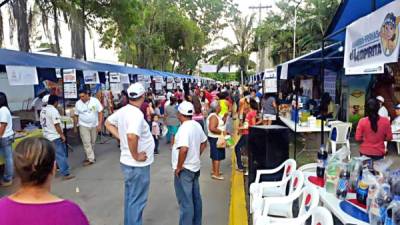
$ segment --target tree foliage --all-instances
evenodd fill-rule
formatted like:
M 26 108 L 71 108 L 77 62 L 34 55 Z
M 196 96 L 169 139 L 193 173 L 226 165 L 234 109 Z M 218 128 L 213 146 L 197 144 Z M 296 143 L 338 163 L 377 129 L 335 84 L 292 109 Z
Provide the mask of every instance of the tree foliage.
M 252 53 L 254 44 L 254 31 L 253 27 L 254 21 L 254 14 L 243 18 L 241 17 L 236 17 L 232 20 L 230 25 L 235 37 L 235 41 L 233 43 L 231 40 L 224 38 L 224 40 L 227 44 L 227 46 L 221 49 L 216 50 L 212 52 L 209 61 L 213 62 L 218 64 L 217 71 L 218 71 L 225 65 L 231 66 L 232 65 L 239 65 L 241 71 L 246 74 L 250 64 L 252 67 L 255 63 L 250 61 L 250 54 Z
M 257 39 L 262 47 L 269 46 L 271 50 L 270 54 L 271 54 L 273 62 L 276 64 L 286 61 L 292 58 L 293 44 L 293 39 L 294 15 L 296 4 L 291 0 L 282 0 L 276 4 L 280 11 L 278 12 L 271 12 L 264 20 L 261 25 L 257 30 Z M 329 24 L 338 6 L 339 2 L 338 0 L 303 0 L 303 2 L 297 10 L 296 47 L 296 55 L 300 55 L 319 48 L 325 30 Z

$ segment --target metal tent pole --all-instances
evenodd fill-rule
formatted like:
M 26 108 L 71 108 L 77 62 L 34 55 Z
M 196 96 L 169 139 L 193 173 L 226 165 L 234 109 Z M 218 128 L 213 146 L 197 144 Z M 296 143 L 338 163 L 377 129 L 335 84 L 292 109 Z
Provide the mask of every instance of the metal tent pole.
M 297 121 L 300 121 L 298 107 L 299 90 L 296 90 L 295 108 L 296 112 L 294 120 L 295 125 L 294 134 L 294 158 L 296 161 L 297 155 Z
M 321 100 L 324 93 L 324 77 L 325 73 L 324 56 L 325 45 L 325 41 L 323 38 L 322 42 L 322 46 L 321 57 L 322 55 L 321 70 L 320 80 L 321 84 Z M 321 145 L 325 144 L 324 143 L 324 127 L 325 115 L 322 115 L 321 113 Z M 320 114 L 321 112 L 321 107 L 320 108 Z M 321 103 L 319 104 L 321 105 Z
M 62 82 L 62 88 L 63 106 L 64 115 L 66 118 L 66 106 L 65 95 L 64 78 L 64 73 L 63 69 L 60 69 L 61 76 Z M 65 120 L 64 122 L 64 127 L 63 131 L 65 138 L 66 151 L 67 159 L 69 154 L 68 149 L 72 149 L 70 150 L 73 151 L 72 147 L 68 144 L 68 138 L 69 140 L 67 133 L 67 124 Z

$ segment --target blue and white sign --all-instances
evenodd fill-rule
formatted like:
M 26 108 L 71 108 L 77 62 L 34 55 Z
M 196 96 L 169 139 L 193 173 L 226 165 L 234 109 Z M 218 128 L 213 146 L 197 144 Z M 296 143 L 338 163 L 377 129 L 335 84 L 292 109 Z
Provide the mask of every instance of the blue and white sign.
M 344 66 L 348 75 L 355 74 L 370 74 L 383 73 L 385 63 L 390 63 L 398 61 L 400 41 L 399 29 L 400 19 L 400 0 L 397 0 L 382 7 L 373 13 L 359 19 L 348 26 L 346 30 L 346 38 L 345 49 Z

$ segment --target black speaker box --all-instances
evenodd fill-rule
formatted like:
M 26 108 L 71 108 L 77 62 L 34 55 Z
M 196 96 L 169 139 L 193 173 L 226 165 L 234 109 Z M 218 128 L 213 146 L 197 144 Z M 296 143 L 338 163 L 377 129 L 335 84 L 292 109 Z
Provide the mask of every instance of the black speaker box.
M 257 126 L 251 127 L 248 140 L 248 154 L 249 166 L 248 185 L 255 181 L 256 175 L 256 171 L 260 169 L 272 169 L 277 167 L 289 158 L 289 128 L 277 125 L 271 125 L 269 126 Z M 270 175 L 265 175 L 261 177 L 261 181 L 272 181 L 281 180 L 283 173 L 283 169 L 276 174 Z

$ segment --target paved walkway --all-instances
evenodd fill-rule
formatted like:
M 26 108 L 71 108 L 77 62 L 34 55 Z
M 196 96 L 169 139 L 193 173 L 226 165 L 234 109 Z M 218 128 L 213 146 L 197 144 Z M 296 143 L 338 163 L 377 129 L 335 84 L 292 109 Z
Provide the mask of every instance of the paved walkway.
M 119 162 L 119 150 L 115 141 L 111 140 L 105 144 L 96 144 L 96 150 L 97 162 L 92 166 L 84 168 L 80 165 L 84 157 L 82 146 L 76 140 L 72 140 L 72 145 L 75 151 L 70 154 L 70 163 L 73 169 L 72 173 L 76 175 L 76 179 L 68 181 L 62 181 L 58 176 L 53 183 L 53 192 L 63 198 L 69 199 L 74 201 L 80 205 L 90 220 L 91 225 L 123 225 L 123 197 L 124 185 Z M 173 186 L 173 173 L 170 164 L 170 152 L 169 147 L 165 144 L 165 140 L 161 140 L 160 149 L 161 154 L 155 156 L 155 162 L 152 166 L 151 171 L 151 181 L 148 205 L 144 212 L 144 225 L 178 225 L 178 207 Z M 215 181 L 210 178 L 210 173 L 211 163 L 209 157 L 209 151 L 207 150 L 202 157 L 202 168 L 201 172 L 200 185 L 203 201 L 203 225 L 228 225 L 230 190 L 231 166 L 231 153 L 229 149 L 227 152 L 227 159 L 222 162 L 222 170 L 225 177 L 225 181 Z M 16 187 L 5 189 L 0 187 L 0 197 L 12 192 Z

